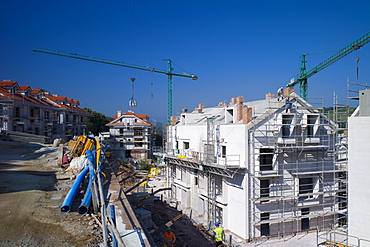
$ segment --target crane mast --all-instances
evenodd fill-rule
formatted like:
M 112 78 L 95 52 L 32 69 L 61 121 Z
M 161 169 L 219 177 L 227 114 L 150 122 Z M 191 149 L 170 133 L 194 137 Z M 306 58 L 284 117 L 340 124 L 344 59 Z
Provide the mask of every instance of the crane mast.
M 82 55 L 51 50 L 45 49 L 37 48 L 32 51 L 43 53 L 61 56 L 78 59 L 113 65 L 125 67 L 159 73 L 168 75 L 168 100 L 167 119 L 169 122 L 172 115 L 172 77 L 175 76 L 190 78 L 193 80 L 197 80 L 198 76 L 186 74 L 181 74 L 173 72 L 174 68 L 172 66 L 172 62 L 170 59 L 166 59 L 163 61 L 168 61 L 168 66 L 167 70 L 163 70 L 150 67 L 130 64 L 123 62 L 107 60 L 108 59 L 95 58 L 90 56 L 86 56 Z
M 364 35 L 345 47 L 334 54 L 327 59 L 316 66 L 307 72 L 306 69 L 306 56 L 307 54 L 303 54 L 301 60 L 301 66 L 300 73 L 297 79 L 291 82 L 286 85 L 288 87 L 293 87 L 297 84 L 300 84 L 300 92 L 302 97 L 307 101 L 308 91 L 308 86 L 307 79 L 322 70 L 344 57 L 356 50 L 360 49 L 361 47 L 370 42 L 370 31 Z

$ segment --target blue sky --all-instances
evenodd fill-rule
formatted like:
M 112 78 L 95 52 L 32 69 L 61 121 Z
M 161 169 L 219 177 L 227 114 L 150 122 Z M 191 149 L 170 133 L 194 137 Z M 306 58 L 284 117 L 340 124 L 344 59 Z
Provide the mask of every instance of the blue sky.
M 370 1 L 324 1 L 274 0 L 214 1 L 125 0 L 119 1 L 18 1 L 2 0 L 0 4 L 0 31 L 1 35 L 0 56 L 0 80 L 12 79 L 23 85 L 45 89 L 52 93 L 79 100 L 82 107 L 87 107 L 111 117 L 118 110 L 132 110 L 139 114 L 149 114 L 155 121 L 165 122 L 167 114 L 167 76 L 162 74 L 33 52 L 33 48 L 45 48 L 145 66 L 166 70 L 168 64 L 162 59 L 172 59 L 176 72 L 198 75 L 199 81 L 178 77 L 173 77 L 173 115 L 178 115 L 184 107 L 192 110 L 200 103 L 213 107 L 221 101 L 229 102 L 231 97 L 244 96 L 246 101 L 263 99 L 266 93 L 273 93 L 298 74 L 301 54 L 320 54 L 307 56 L 307 69 L 314 67 L 332 54 L 325 52 L 341 49 L 369 31 L 370 15 Z M 333 92 L 338 94 L 340 102 L 346 103 L 347 89 L 347 79 L 364 85 L 370 81 L 370 43 L 309 78 L 308 97 L 324 97 L 324 106 L 333 106 Z M 136 78 L 134 96 L 138 105 L 135 109 L 128 106 L 128 101 L 133 95 L 130 77 Z M 360 57 L 358 80 L 356 76 L 356 57 Z M 299 93 L 299 86 L 294 89 Z

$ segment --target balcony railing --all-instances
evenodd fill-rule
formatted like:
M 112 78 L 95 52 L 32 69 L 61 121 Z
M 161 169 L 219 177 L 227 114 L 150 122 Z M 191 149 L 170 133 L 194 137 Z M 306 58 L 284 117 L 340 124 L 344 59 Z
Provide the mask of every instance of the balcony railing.
M 206 154 L 202 152 L 195 151 L 190 149 L 172 149 L 168 151 L 167 150 L 167 155 L 174 156 L 178 158 L 185 159 L 187 159 L 203 163 L 207 162 L 206 161 Z M 209 165 L 215 165 L 223 167 L 240 167 L 240 155 L 238 154 L 230 154 L 232 155 L 227 155 L 220 157 L 215 157 L 215 162 Z

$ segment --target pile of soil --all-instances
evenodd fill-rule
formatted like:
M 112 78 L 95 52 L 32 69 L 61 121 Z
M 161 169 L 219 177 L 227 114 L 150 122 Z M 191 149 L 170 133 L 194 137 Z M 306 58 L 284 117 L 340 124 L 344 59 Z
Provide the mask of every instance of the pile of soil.
M 57 164 L 58 154 L 58 148 L 47 145 L 32 143 L 25 143 L 6 141 L 0 141 L 0 216 L 1 220 L 0 229 L 0 246 L 98 246 L 98 243 L 102 242 L 100 230 L 93 218 L 89 215 L 78 215 L 77 210 L 79 203 L 78 198 L 73 205 L 71 212 L 66 214 L 61 212 L 60 207 L 73 182 L 71 179 L 63 180 L 57 180 L 55 175 L 63 171 Z

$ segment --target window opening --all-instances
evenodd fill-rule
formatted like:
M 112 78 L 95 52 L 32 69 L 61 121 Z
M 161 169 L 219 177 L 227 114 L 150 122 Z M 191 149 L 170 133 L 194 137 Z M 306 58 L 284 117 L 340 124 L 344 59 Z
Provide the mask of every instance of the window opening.
M 270 181 L 268 180 L 260 180 L 260 197 L 269 197 L 270 191 Z
M 283 115 L 282 118 L 283 116 L 282 123 L 282 137 L 285 138 L 289 138 L 290 136 L 290 131 L 293 118 L 293 116 L 291 115 Z
M 271 170 L 273 169 L 272 163 L 273 165 L 273 154 L 274 150 L 269 148 L 261 148 L 260 151 L 260 171 L 264 171 Z

